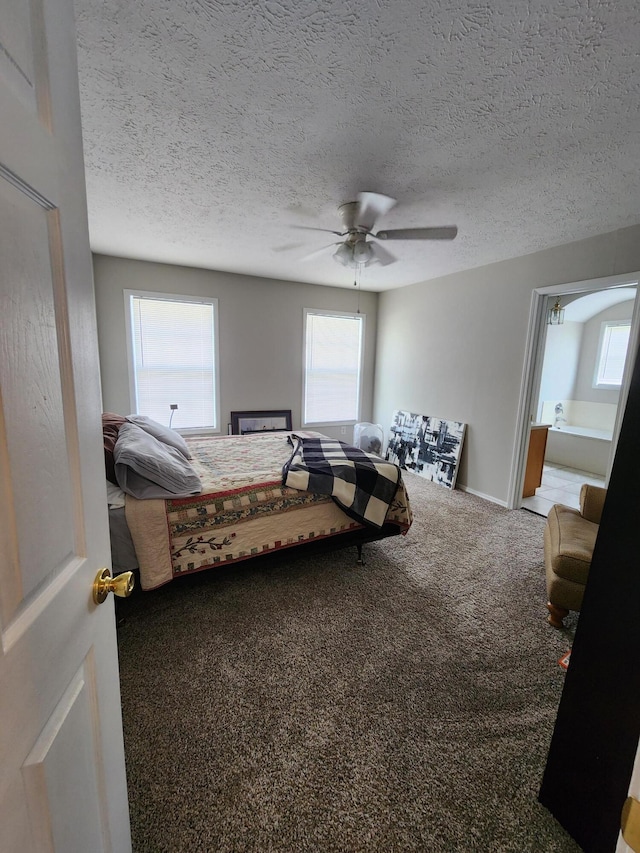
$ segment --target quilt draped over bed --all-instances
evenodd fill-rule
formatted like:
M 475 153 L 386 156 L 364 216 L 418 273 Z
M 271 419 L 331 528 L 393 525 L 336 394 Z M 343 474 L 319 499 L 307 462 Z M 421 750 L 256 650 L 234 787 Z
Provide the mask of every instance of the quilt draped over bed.
M 283 467 L 292 453 L 287 432 L 244 436 L 200 437 L 187 438 L 193 465 L 202 482 L 202 493 L 188 498 L 139 500 L 127 494 L 125 510 L 138 561 L 142 589 L 153 589 L 180 575 L 219 565 L 226 565 L 258 555 L 355 530 L 364 526 L 343 511 L 330 497 L 289 487 L 282 482 Z M 385 520 L 405 533 L 412 523 L 411 510 L 405 488 L 401 482 Z

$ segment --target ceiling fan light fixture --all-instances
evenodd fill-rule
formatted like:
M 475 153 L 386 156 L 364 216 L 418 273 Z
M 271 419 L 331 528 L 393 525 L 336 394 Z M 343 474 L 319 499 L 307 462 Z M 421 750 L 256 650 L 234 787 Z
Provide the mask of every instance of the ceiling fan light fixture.
M 358 241 L 353 248 L 353 260 L 355 265 L 366 265 L 370 263 L 373 257 L 371 247 L 369 244 L 364 241 Z
M 356 269 L 361 266 L 367 266 L 374 258 L 373 253 L 369 244 L 362 240 L 352 244 L 349 242 L 341 243 L 333 256 L 334 260 L 346 267 Z
M 335 261 L 346 267 L 353 266 L 353 253 L 352 248 L 346 243 L 341 243 L 333 256 Z

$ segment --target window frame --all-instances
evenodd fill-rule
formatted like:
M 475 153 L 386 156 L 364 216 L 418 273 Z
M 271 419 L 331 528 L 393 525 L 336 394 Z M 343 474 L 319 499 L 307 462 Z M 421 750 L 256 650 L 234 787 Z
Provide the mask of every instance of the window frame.
M 361 417 L 364 372 L 365 366 L 366 330 L 366 314 L 358 312 L 349 312 L 327 309 L 314 309 L 304 308 L 303 313 L 303 354 L 301 424 L 303 428 L 321 426 L 339 427 L 353 425 L 359 422 Z M 349 318 L 357 320 L 361 323 L 361 327 L 357 381 L 356 418 L 352 420 L 320 421 L 306 421 L 307 395 L 307 370 L 308 354 L 307 347 L 309 339 L 308 324 L 309 315 L 319 315 L 332 317 Z
M 603 350 L 607 329 L 613 327 L 625 326 L 629 328 L 629 334 L 627 342 L 627 355 L 631 333 L 631 319 L 625 319 L 623 320 L 605 320 L 601 322 L 592 386 L 596 390 L 607 390 L 620 391 L 624 377 L 624 369 L 626 362 L 626 357 L 622 369 L 619 383 L 611 383 L 599 382 L 598 379 L 603 358 Z
M 124 289 L 125 324 L 129 389 L 130 411 L 137 414 L 137 389 L 133 337 L 133 306 L 132 297 L 168 302 L 191 303 L 211 305 L 213 309 L 212 331 L 213 335 L 214 379 L 214 397 L 213 414 L 215 422 L 212 426 L 190 427 L 173 427 L 178 432 L 186 435 L 199 434 L 221 434 L 219 331 L 219 300 L 215 297 L 195 296 L 142 290 Z

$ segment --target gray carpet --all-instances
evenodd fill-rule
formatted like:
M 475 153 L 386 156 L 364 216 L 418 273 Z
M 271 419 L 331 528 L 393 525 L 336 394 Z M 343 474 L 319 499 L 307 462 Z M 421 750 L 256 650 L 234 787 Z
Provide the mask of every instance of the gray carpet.
M 366 546 L 367 565 L 357 566 L 354 548 L 315 558 L 283 553 L 266 563 L 247 563 L 182 579 L 156 592 L 136 594 L 119 608 L 122 696 L 134 849 L 138 853 L 313 851 L 394 851 L 578 851 L 578 846 L 536 800 L 565 673 L 556 662 L 571 645 L 576 618 L 560 633 L 546 624 L 542 543 L 544 519 L 523 510 L 509 512 L 466 493 L 449 491 L 408 472 L 406 479 L 416 519 L 409 534 Z

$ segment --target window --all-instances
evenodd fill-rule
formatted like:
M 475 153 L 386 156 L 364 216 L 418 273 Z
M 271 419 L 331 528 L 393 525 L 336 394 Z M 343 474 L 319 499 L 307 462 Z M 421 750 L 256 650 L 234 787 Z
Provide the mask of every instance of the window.
M 594 388 L 619 388 L 621 385 L 631 327 L 630 321 L 623 321 L 619 322 L 606 322 L 602 323 L 598 356 L 594 384 Z
M 131 399 L 134 412 L 179 429 L 219 429 L 218 407 L 217 299 L 193 298 L 143 292 L 125 291 L 125 298 L 130 371 Z
M 356 422 L 359 418 L 363 342 L 365 316 L 310 310 L 305 313 L 305 356 L 303 410 L 303 421 L 305 425 Z

